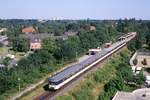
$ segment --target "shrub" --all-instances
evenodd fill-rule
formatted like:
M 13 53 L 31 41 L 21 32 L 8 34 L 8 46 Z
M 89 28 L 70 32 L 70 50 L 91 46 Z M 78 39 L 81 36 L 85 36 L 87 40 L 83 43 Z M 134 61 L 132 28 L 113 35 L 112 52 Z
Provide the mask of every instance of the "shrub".
M 83 89 L 81 89 L 81 90 L 74 93 L 73 92 L 73 96 L 75 97 L 75 100 L 94 100 L 95 98 L 93 94 L 92 93 L 91 89 L 85 88 Z
M 150 68 L 146 68 L 146 70 L 149 74 L 150 72 Z
M 144 57 L 144 59 L 141 63 L 144 65 L 147 65 L 147 61 Z
M 137 59 L 134 59 L 133 62 L 134 65 L 137 65 L 138 62 Z
M 63 95 L 64 96 L 60 96 L 55 99 L 57 100 L 72 100 L 72 97 L 71 96 Z

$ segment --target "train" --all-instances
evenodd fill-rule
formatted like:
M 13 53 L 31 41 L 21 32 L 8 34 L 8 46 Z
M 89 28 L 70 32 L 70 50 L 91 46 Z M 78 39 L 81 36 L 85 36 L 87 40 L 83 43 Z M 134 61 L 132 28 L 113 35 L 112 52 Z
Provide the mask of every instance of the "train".
M 48 78 L 49 86 L 50 89 L 57 90 L 59 89 L 68 83 L 72 80 L 74 79 L 86 71 L 91 68 L 95 65 L 108 57 L 112 54 L 120 49 L 126 45 L 131 39 L 135 37 L 136 33 L 137 32 L 133 32 L 131 33 L 126 35 L 119 38 L 119 40 L 111 45 L 111 46 L 107 48 L 103 48 L 100 52 L 94 55 L 83 61 L 69 67 L 65 69 L 64 70 L 57 73 Z

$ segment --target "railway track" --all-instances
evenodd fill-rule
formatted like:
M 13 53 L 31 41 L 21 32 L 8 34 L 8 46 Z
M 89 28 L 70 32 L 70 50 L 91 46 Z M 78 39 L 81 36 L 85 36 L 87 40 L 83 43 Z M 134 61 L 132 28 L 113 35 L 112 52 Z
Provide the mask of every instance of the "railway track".
M 55 96 L 56 97 L 64 93 L 63 91 L 67 88 L 70 88 L 66 90 L 68 91 L 71 90 L 70 86 L 73 87 L 71 86 L 75 81 L 75 83 L 79 83 L 83 78 L 84 80 L 84 77 L 88 75 L 94 71 L 98 70 L 97 69 L 97 68 L 101 68 L 103 64 L 105 64 L 109 59 L 110 57 L 111 59 L 112 55 L 114 55 L 118 53 L 124 48 L 126 47 L 126 45 L 124 46 L 112 54 L 101 61 L 86 71 L 79 76 L 74 79 L 68 83 L 58 90 L 54 91 L 47 91 L 43 93 L 35 98 L 33 99 L 36 100 L 55 100 Z

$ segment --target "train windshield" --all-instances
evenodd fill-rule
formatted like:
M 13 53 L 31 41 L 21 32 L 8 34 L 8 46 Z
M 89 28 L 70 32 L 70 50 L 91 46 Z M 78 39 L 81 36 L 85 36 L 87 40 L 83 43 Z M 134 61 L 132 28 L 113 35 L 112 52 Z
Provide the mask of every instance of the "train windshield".
M 52 85 L 57 85 L 61 83 L 63 81 L 54 82 L 50 81 L 48 82 Z

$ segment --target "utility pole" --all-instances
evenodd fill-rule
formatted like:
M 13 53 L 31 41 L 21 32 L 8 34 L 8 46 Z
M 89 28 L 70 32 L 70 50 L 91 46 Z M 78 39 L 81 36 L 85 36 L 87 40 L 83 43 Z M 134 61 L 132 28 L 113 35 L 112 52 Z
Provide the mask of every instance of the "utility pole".
M 76 60 L 77 58 L 78 52 L 76 50 Z

